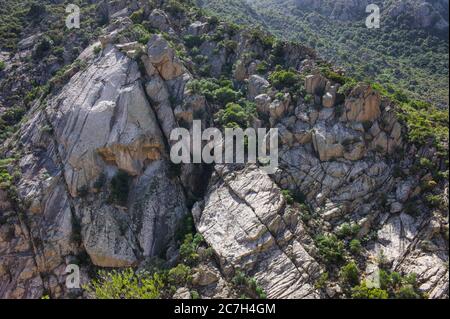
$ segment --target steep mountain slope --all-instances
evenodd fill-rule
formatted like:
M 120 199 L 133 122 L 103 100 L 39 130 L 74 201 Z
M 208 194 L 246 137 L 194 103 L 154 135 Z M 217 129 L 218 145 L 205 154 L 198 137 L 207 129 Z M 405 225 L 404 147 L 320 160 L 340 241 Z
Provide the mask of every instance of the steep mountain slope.
M 100 36 L 89 39 L 76 59 L 50 77 L 22 107 L 24 115 L 4 124 L 8 132 L 0 150 L 0 297 L 7 298 L 84 298 L 101 297 L 88 289 L 70 289 L 65 285 L 67 264 L 80 265 L 83 284 L 97 277 L 99 270 L 132 268 L 160 278 L 152 298 L 224 298 L 244 296 L 258 298 L 448 298 L 448 115 L 403 95 L 355 81 L 317 56 L 315 51 L 301 44 L 281 41 L 257 29 L 246 29 L 210 16 L 186 1 L 122 1 L 81 2 L 107 18 L 90 21 L 88 30 L 97 29 Z M 202 127 L 273 127 L 280 132 L 280 168 L 270 176 L 262 169 L 263 163 L 243 165 L 172 164 L 169 157 L 172 129 L 183 127 L 192 132 L 194 120 L 202 120 Z M 11 102 L 10 80 L 29 68 L 39 77 L 42 64 L 30 59 L 38 50 L 42 39 L 54 29 L 25 35 L 31 44 L 6 57 L 0 96 Z M 42 63 L 54 62 L 55 50 L 42 50 Z M 2 120 L 10 119 L 8 111 L 18 106 L 6 104 L 1 111 Z M 61 39 L 65 49 L 81 35 Z M 49 9 L 45 17 L 58 20 Z M 48 8 L 62 8 L 52 3 Z
M 391 85 L 396 88 L 400 88 L 416 98 L 424 99 L 442 106 L 448 106 L 448 13 L 448 1 L 369 1 L 381 6 L 381 29 L 368 30 L 364 22 L 368 15 L 365 11 L 368 1 L 312 1 L 290 0 L 258 0 L 254 1 L 236 0 L 232 1 L 212 0 L 202 0 L 197 3 L 215 14 L 226 17 L 239 23 L 246 23 L 251 26 L 262 25 L 262 27 L 287 40 L 300 41 L 316 49 L 320 55 L 342 66 L 353 76 L 361 80 L 365 79 Z

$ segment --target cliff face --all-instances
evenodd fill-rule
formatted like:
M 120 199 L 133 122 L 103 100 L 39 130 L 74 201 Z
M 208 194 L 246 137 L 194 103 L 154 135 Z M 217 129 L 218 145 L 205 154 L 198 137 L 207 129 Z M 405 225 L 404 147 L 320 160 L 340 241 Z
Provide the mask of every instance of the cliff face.
M 0 189 L 0 298 L 40 298 L 44 293 L 58 299 L 74 293 L 65 287 L 66 264 L 80 264 L 84 283 L 93 276 L 92 270 L 99 268 L 145 267 L 157 256 L 171 266 L 178 261 L 179 231 L 187 216 L 193 215 L 195 227 L 213 251 L 213 257 L 195 268 L 193 284 L 205 298 L 237 296 L 230 282 L 238 270 L 255 278 L 269 298 L 345 298 L 345 285 L 339 280 L 339 269 L 346 261 L 355 260 L 363 279 L 374 279 L 379 268 L 407 275 L 417 274 L 417 290 L 431 298 L 448 298 L 448 201 L 443 199 L 437 207 L 426 200 L 426 195 L 440 196 L 448 191 L 448 179 L 434 181 L 429 166 L 445 168 L 445 162 L 431 143 L 418 146 L 408 141 L 407 128 L 399 118 L 397 107 L 368 85 L 359 84 L 345 91 L 335 77 L 321 73 L 324 64 L 309 48 L 289 43 L 273 43 L 269 36 L 253 33 L 207 17 L 189 8 L 175 9 L 162 1 L 153 5 L 122 1 L 102 4 L 110 19 L 99 40 L 83 50 L 76 63 L 48 95 L 36 99 L 16 134 L 5 142 L 2 152 L 8 159 L 2 166 L 7 172 L 19 171 L 11 186 Z M 183 165 L 175 167 L 170 161 L 170 132 L 177 127 L 192 129 L 193 119 L 201 119 L 204 128 L 219 124 L 213 115 L 223 108 L 228 97 L 211 97 L 211 92 L 198 87 L 200 78 L 214 87 L 212 78 L 229 77 L 228 88 L 241 96 L 235 103 L 254 103 L 255 112 L 247 117 L 249 127 L 278 127 L 280 134 L 280 167 L 274 175 L 267 175 L 258 165 Z M 320 238 L 330 238 L 342 244 L 335 259 L 330 259 Z M 285 85 L 274 80 L 278 64 L 290 69 L 294 80 Z M 152 32 L 143 42 L 136 24 L 145 26 Z M 317 285 L 325 273 L 331 277 L 325 285 Z M 187 297 L 183 286 L 172 297 Z M 140 22 L 128 17 L 139 9 Z M 356 240 L 362 245 L 358 251 L 349 248 Z M 425 158 L 429 160 L 428 168 L 421 160 Z

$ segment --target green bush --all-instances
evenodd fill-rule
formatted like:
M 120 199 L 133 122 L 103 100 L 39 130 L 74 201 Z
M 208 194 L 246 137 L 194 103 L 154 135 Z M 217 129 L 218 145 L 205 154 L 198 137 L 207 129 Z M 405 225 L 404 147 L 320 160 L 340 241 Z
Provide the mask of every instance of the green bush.
M 196 291 L 194 290 L 190 292 L 191 294 L 191 298 L 192 300 L 196 300 L 201 299 L 201 297 L 199 293 Z
M 360 231 L 360 227 L 358 224 L 354 223 L 343 223 L 339 228 L 336 233 L 338 237 L 342 239 L 344 238 L 348 238 L 356 236 L 359 232 Z
M 442 197 L 442 195 L 436 195 L 430 194 L 425 197 L 427 203 L 430 207 L 435 208 L 443 207 L 444 203 L 444 201 Z
M 225 108 L 216 113 L 215 117 L 218 123 L 224 127 L 237 127 L 246 128 L 249 126 L 249 122 L 251 118 L 251 110 L 245 108 L 238 104 L 234 103 L 228 103 Z
M 30 6 L 27 16 L 33 20 L 38 20 L 42 19 L 42 16 L 46 13 L 46 9 L 45 4 L 37 2 L 33 2 Z
M 233 102 L 237 102 L 241 95 L 240 92 L 234 90 L 232 81 L 227 80 L 205 79 L 200 80 L 194 80 L 188 83 L 188 87 L 192 92 L 196 94 L 200 94 L 205 96 L 209 102 L 217 104 L 225 105 Z
M 4 70 L 6 66 L 4 61 L 0 61 L 0 72 Z
M 48 53 L 51 48 L 53 44 L 53 41 L 47 36 L 43 36 L 36 46 L 34 53 L 34 58 L 37 59 L 41 59 Z
M 257 73 L 262 75 L 266 73 L 269 69 L 269 66 L 267 62 L 264 61 L 258 64 L 256 69 Z
M 161 291 L 164 287 L 164 283 L 162 277 L 158 274 L 151 274 L 143 272 L 136 273 L 131 269 L 127 269 L 123 271 L 114 270 L 110 272 L 103 271 L 99 271 L 98 278 L 93 280 L 88 284 L 84 288 L 91 298 L 98 299 L 160 299 Z
M 368 283 L 364 282 L 360 285 L 356 286 L 352 288 L 351 293 L 351 297 L 354 299 L 388 299 L 389 297 L 388 292 L 379 288 L 371 288 L 367 287 L 367 284 Z
M 245 273 L 240 270 L 237 270 L 232 280 L 233 285 L 245 295 L 251 294 L 253 298 L 266 299 L 267 295 L 261 286 L 260 287 L 255 278 L 248 277 Z
M 179 17 L 187 11 L 188 9 L 181 1 L 177 0 L 169 0 L 165 6 L 165 10 L 172 15 Z
M 225 48 L 228 54 L 231 54 L 236 52 L 238 47 L 238 43 L 236 41 L 232 40 L 231 40 L 225 39 L 227 40 L 223 40 L 219 43 L 219 47 L 221 47 Z
M 416 292 L 415 288 L 411 285 L 405 285 L 400 288 L 396 294 L 396 299 L 420 299 L 422 298 L 421 295 Z
M 343 242 L 338 239 L 335 235 L 320 235 L 315 238 L 316 245 L 322 258 L 329 264 L 335 264 L 343 261 L 344 255 L 344 246 Z
M 415 274 L 411 274 L 407 276 L 403 276 L 396 272 L 391 272 L 381 269 L 379 272 L 379 280 L 380 288 L 388 292 L 390 298 L 405 299 L 417 299 L 424 298 L 420 292 L 417 288 L 417 282 Z
M 287 204 L 291 205 L 295 203 L 294 197 L 291 191 L 289 190 L 282 190 L 281 192 L 284 198 L 287 203 Z
M 180 257 L 183 263 L 190 266 L 194 266 L 198 264 L 201 260 L 201 256 L 199 255 L 198 250 L 202 243 L 204 243 L 204 238 L 199 234 L 187 234 L 182 245 L 180 247 Z
M 191 282 L 192 278 L 192 272 L 190 267 L 186 265 L 182 264 L 180 264 L 170 270 L 169 270 L 167 279 L 169 283 L 176 286 L 184 286 Z
M 130 39 L 130 41 L 136 41 L 144 45 L 146 45 L 150 39 L 152 33 L 147 30 L 142 24 L 134 24 L 120 32 L 122 36 Z
M 229 103 L 231 103 L 235 102 L 239 99 L 240 95 L 240 94 L 231 88 L 229 87 L 222 87 L 220 88 L 215 90 L 213 93 L 215 101 L 220 102 L 225 105 Z
M 327 283 L 329 279 L 329 273 L 327 272 L 323 272 L 315 284 L 315 288 L 317 289 L 321 289 L 325 288 Z
M 275 37 L 269 33 L 257 28 L 250 30 L 250 35 L 252 40 L 256 42 L 260 42 L 265 50 L 269 50 L 272 49 L 275 43 Z
M 281 90 L 285 88 L 291 88 L 299 84 L 300 84 L 301 80 L 299 75 L 295 72 L 290 70 L 279 70 L 274 72 L 268 77 L 269 81 L 276 89 Z
M 130 15 L 130 19 L 134 22 L 132 23 L 138 24 L 142 23 L 144 18 L 144 9 L 142 8 L 134 12 Z
M 95 46 L 94 49 L 94 54 L 97 55 L 102 51 L 102 47 L 100 46 Z
M 351 287 L 353 287 L 359 284 L 359 270 L 357 266 L 354 262 L 350 262 L 341 269 L 340 274 L 340 278 L 343 282 Z
M 349 243 L 349 248 L 352 254 L 357 255 L 361 253 L 362 247 L 360 240 L 354 239 Z

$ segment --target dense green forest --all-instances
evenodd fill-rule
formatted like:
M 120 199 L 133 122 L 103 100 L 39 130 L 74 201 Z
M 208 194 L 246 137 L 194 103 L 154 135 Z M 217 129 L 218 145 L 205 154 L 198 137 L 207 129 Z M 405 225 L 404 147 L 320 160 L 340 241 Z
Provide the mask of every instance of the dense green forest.
M 413 98 L 419 98 L 443 107 L 448 106 L 448 34 L 439 34 L 430 30 L 411 27 L 411 19 L 401 16 L 396 19 L 382 19 L 381 29 L 368 29 L 365 25 L 365 19 L 356 19 L 349 21 L 331 19 L 312 10 L 307 10 L 299 5 L 296 0 L 198 0 L 198 4 L 207 10 L 238 23 L 261 27 L 270 31 L 276 35 L 288 40 L 298 41 L 316 49 L 321 56 L 345 68 L 350 75 L 360 80 L 376 81 L 403 91 Z

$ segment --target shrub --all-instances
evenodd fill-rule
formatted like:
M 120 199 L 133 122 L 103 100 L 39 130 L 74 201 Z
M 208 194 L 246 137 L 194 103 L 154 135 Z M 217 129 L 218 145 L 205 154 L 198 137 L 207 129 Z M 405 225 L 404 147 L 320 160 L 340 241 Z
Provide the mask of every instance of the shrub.
M 213 93 L 215 101 L 223 103 L 224 105 L 235 102 L 239 99 L 240 95 L 240 94 L 229 87 L 222 87 L 220 88 L 215 90 Z
M 42 16 L 46 13 L 46 9 L 45 4 L 37 2 L 33 2 L 30 6 L 27 16 L 33 20 L 42 19 Z
M 123 271 L 114 270 L 110 272 L 102 271 L 98 272 L 98 278 L 93 280 L 88 284 L 84 288 L 91 298 L 98 299 L 157 299 L 160 297 L 161 291 L 164 287 L 164 283 L 162 277 L 158 274 L 151 274 L 143 272 L 136 273 L 131 269 L 127 269 Z
M 192 301 L 193 300 L 196 300 L 201 299 L 200 294 L 196 291 L 194 290 L 190 292 L 191 296 Z
M 21 121 L 22 117 L 26 114 L 26 109 L 22 107 L 18 106 L 13 106 L 15 107 L 9 108 L 1 115 L 1 120 L 7 124 L 8 125 L 14 125 Z
M 430 194 L 432 195 L 427 195 L 426 198 L 425 198 L 428 205 L 433 208 L 438 208 L 442 206 L 443 204 L 443 199 L 441 195 L 434 195 Z
M 142 23 L 144 18 L 144 9 L 142 8 L 134 12 L 130 15 L 130 19 L 134 22 L 132 23 L 138 24 Z
M 248 277 L 245 273 L 240 270 L 237 270 L 234 277 L 233 276 L 232 282 L 236 287 L 238 289 L 244 293 L 241 295 L 253 295 L 254 298 L 262 299 L 266 299 L 267 298 L 267 294 L 265 292 L 262 287 L 260 287 L 255 278 Z
M 291 191 L 289 190 L 282 190 L 281 192 L 286 202 L 290 205 L 294 204 L 295 201 Z
M 280 70 L 273 72 L 269 77 L 269 81 L 276 89 L 281 90 L 285 88 L 290 88 L 299 84 L 300 82 L 300 77 L 296 72 L 289 70 Z
M 4 70 L 6 66 L 4 61 L 0 61 L 0 72 Z
M 42 59 L 45 55 L 51 48 L 51 47 L 53 44 L 52 40 L 47 36 L 42 36 L 44 37 L 40 40 L 36 46 L 34 53 L 34 58 L 37 59 Z
M 232 81 L 227 80 L 205 79 L 200 80 L 194 80 L 188 83 L 188 89 L 196 94 L 200 94 L 205 96 L 209 102 L 224 105 L 229 104 L 227 103 L 237 102 L 241 95 L 241 93 L 234 90 Z
M 343 242 L 339 240 L 335 235 L 320 235 L 316 237 L 315 242 L 321 256 L 326 262 L 331 264 L 341 262 L 343 259 L 344 250 L 344 246 Z
M 406 285 L 402 287 L 401 287 L 397 293 L 395 294 L 396 299 L 421 299 L 422 297 L 416 292 L 415 288 L 411 285 Z
M 192 234 L 187 234 L 182 245 L 180 247 L 180 257 L 183 263 L 190 266 L 194 266 L 201 261 L 201 257 L 198 252 L 198 250 L 201 244 L 204 243 L 204 238 L 199 234 L 194 235 Z
M 315 288 L 317 289 L 321 289 L 325 288 L 327 281 L 328 283 L 329 277 L 329 273 L 327 272 L 323 272 L 315 284 Z
M 360 227 L 358 224 L 352 223 L 353 224 L 347 223 L 343 223 L 337 231 L 337 236 L 340 238 L 347 238 L 355 236 L 359 233 L 360 229 Z
M 260 74 L 264 74 L 268 71 L 269 67 L 268 63 L 264 61 L 260 63 L 259 63 L 256 68 L 257 73 Z
M 341 269 L 340 273 L 340 277 L 342 281 L 352 287 L 353 287 L 359 284 L 359 271 L 357 266 L 354 262 L 350 262 Z
M 95 46 L 94 49 L 94 54 L 97 55 L 102 51 L 102 50 L 101 46 Z
M 434 165 L 433 163 L 430 159 L 426 158 L 421 158 L 419 162 L 421 167 L 426 168 L 424 169 L 432 170 L 434 169 Z
M 168 282 L 173 285 L 178 286 L 183 286 L 189 283 L 192 279 L 191 273 L 192 273 L 191 269 L 188 265 L 180 264 L 168 271 Z
M 236 127 L 247 128 L 249 125 L 250 116 L 250 112 L 240 105 L 235 103 L 228 103 L 224 109 L 219 111 L 215 116 L 218 123 L 225 127 Z
M 423 297 L 417 288 L 416 274 L 411 274 L 407 276 L 403 276 L 396 272 L 391 272 L 383 270 L 379 270 L 379 278 L 380 288 L 388 292 L 388 293 L 391 298 L 404 299 L 419 299 Z
M 304 99 L 305 103 L 309 104 L 313 102 L 314 98 L 311 94 L 306 94 L 304 97 Z
M 147 44 L 152 34 L 141 24 L 135 24 L 131 26 L 120 32 L 122 36 L 130 39 L 130 41 L 137 41 L 142 44 Z
M 253 41 L 258 42 L 260 42 L 265 50 L 272 49 L 275 43 L 275 37 L 274 37 L 270 34 L 258 28 L 257 28 L 250 30 L 250 35 Z
M 219 46 L 225 48 L 228 54 L 234 53 L 236 52 L 238 47 L 238 43 L 236 41 L 232 40 L 225 39 L 227 40 L 222 40 L 219 44 Z
M 388 292 L 379 288 L 371 288 L 367 287 L 367 283 L 365 282 L 360 285 L 353 287 L 351 291 L 351 297 L 354 299 L 388 299 L 389 297 Z
M 165 7 L 166 11 L 171 14 L 177 16 L 178 16 L 182 15 L 187 9 L 179 0 L 169 0 Z
M 111 183 L 111 200 L 115 203 L 121 205 L 126 205 L 128 199 L 131 177 L 124 171 L 121 170 L 117 172 L 117 174 L 112 178 Z
M 356 80 L 352 79 L 350 80 L 348 80 L 339 88 L 338 93 L 344 95 L 349 95 L 351 91 L 355 88 L 358 82 Z
M 13 179 L 12 177 L 7 170 L 8 169 L 2 168 L 0 168 L 0 189 L 8 189 L 11 185 Z
M 349 248 L 351 252 L 352 253 L 356 255 L 360 254 L 361 250 L 362 250 L 362 246 L 360 241 L 356 239 L 353 239 L 349 244 Z

